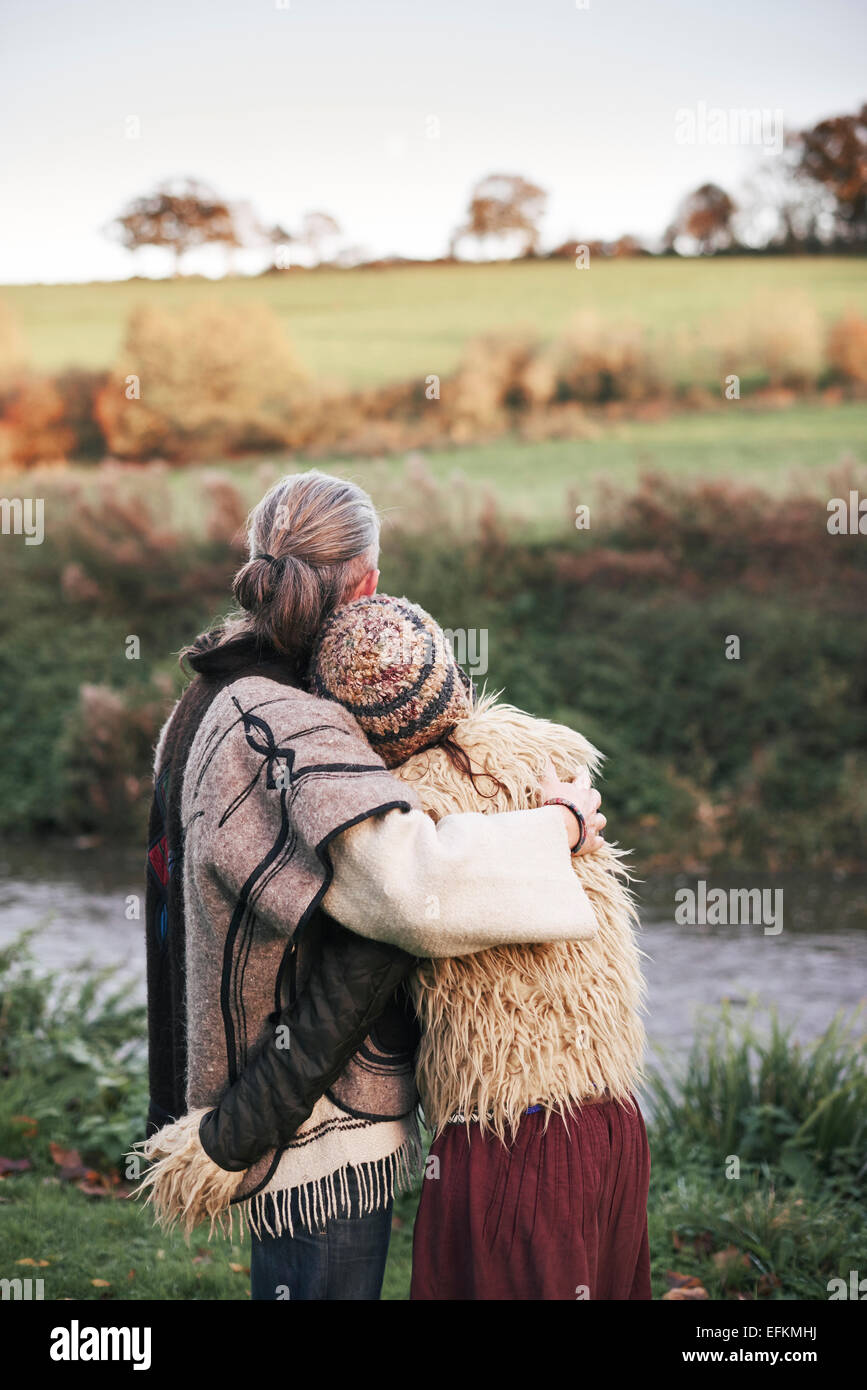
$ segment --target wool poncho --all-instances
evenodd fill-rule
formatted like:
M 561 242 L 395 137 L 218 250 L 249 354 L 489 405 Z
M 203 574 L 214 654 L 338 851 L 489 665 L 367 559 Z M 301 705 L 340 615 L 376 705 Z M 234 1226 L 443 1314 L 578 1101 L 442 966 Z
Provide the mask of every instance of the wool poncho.
M 332 877 L 327 846 L 348 827 L 385 811 L 418 805 L 413 794 L 397 785 L 344 709 L 315 699 L 290 678 L 270 671 L 230 678 L 203 697 L 195 684 L 183 697 L 164 730 L 157 752 L 155 818 L 169 796 L 176 810 L 149 851 L 151 871 L 166 897 L 149 893 L 148 932 L 152 1101 L 150 1127 L 164 1126 L 143 1146 L 147 1158 L 171 1157 L 144 1178 L 151 1187 L 161 1171 L 180 1184 L 186 1158 L 209 1184 L 213 1177 L 198 1141 L 198 1119 L 218 1101 L 264 1044 L 275 1045 L 274 1020 L 292 998 L 296 951 Z M 289 1145 L 270 1149 L 242 1174 L 226 1172 L 224 1186 L 214 1191 L 210 1215 L 220 1218 L 228 1200 L 256 1229 L 266 1215 L 265 1197 L 273 1197 L 278 1222 L 291 1228 L 288 1194 L 299 1189 L 305 1224 L 312 1226 L 336 1211 L 342 1172 L 354 1167 L 365 1206 L 378 1205 L 416 1171 L 419 1155 L 411 1059 L 385 1053 L 371 1035 L 362 1046 L 363 1065 L 349 1065 L 340 1083 L 340 1105 L 324 1094 Z M 173 739 L 173 725 L 190 725 L 181 757 Z M 171 1208 L 171 1186 L 159 1198 Z

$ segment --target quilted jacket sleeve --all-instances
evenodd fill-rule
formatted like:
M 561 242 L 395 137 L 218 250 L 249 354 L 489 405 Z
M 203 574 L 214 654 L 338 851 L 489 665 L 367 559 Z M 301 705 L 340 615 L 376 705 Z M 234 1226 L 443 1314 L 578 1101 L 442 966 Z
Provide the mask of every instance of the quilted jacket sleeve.
M 417 961 L 393 945 L 360 938 L 323 914 L 323 936 L 302 993 L 274 1017 L 274 1031 L 200 1126 L 200 1140 L 207 1154 L 219 1166 L 232 1172 L 248 1168 L 272 1148 L 285 1146 L 309 1116 L 317 1100 L 340 1075 Z M 277 1047 L 278 1028 L 289 1027 L 290 1048 Z

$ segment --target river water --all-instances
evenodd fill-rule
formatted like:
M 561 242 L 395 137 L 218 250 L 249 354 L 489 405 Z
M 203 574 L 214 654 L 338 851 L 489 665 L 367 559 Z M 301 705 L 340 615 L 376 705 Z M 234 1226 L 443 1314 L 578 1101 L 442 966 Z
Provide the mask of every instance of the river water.
M 641 942 L 648 985 L 648 1030 L 651 1059 L 676 1066 L 685 1056 L 693 1040 L 698 1012 L 728 1001 L 739 1010 L 756 1000 L 759 1020 L 772 1004 L 804 1041 L 819 1034 L 839 1009 L 850 1011 L 867 998 L 867 876 L 796 875 L 733 881 L 707 874 L 708 887 L 771 887 L 783 890 L 783 930 L 767 935 L 762 926 L 689 926 L 675 924 L 676 892 L 696 880 L 655 878 L 639 886 L 642 921 Z M 53 843 L 6 846 L 0 853 L 0 946 L 25 928 L 40 928 L 33 947 L 41 966 L 57 970 L 91 960 L 95 966 L 119 965 L 134 997 L 144 998 L 143 879 L 141 852 L 77 849 Z M 134 912 L 137 898 L 143 918 L 127 915 Z

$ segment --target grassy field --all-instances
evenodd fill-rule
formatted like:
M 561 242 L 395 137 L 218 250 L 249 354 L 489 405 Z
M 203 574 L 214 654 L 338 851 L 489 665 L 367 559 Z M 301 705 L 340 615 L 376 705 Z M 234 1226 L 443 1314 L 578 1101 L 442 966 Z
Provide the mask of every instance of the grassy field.
M 525 326 L 546 338 L 557 335 L 580 310 L 592 310 L 613 321 L 634 321 L 661 335 L 682 324 L 696 329 L 725 315 L 753 308 L 758 297 L 811 301 L 827 322 L 851 309 L 867 314 L 867 267 L 862 259 L 745 258 L 710 261 L 643 260 L 594 263 L 588 271 L 578 272 L 569 261 L 396 268 L 385 270 L 290 272 L 255 279 L 130 281 L 109 284 L 1 287 L 0 297 L 20 323 L 34 368 L 50 371 L 69 366 L 104 368 L 116 361 L 129 311 L 144 303 L 177 308 L 206 299 L 268 303 L 282 319 L 300 356 L 315 376 L 357 387 L 433 373 L 448 374 L 456 367 L 466 341 L 480 334 Z
M 630 489 L 642 473 L 659 473 L 682 479 L 724 479 L 754 483 L 774 492 L 792 487 L 825 495 L 827 472 L 843 462 L 867 463 L 867 404 L 798 404 L 786 409 L 761 411 L 733 401 L 714 413 L 676 414 L 655 422 L 632 421 L 598 427 L 588 439 L 530 443 L 510 437 L 487 445 L 424 452 L 423 467 L 438 483 L 451 485 L 455 510 L 467 505 L 469 496 L 483 486 L 494 490 L 504 510 L 526 520 L 542 532 L 562 526 L 570 496 L 590 503 L 604 486 Z M 202 476 L 217 467 L 241 487 L 251 506 L 261 494 L 263 478 L 307 467 L 305 461 L 277 455 L 262 460 L 218 461 L 203 468 L 174 469 L 169 480 L 178 523 L 193 525 L 199 516 Z M 372 460 L 352 458 L 315 460 L 317 469 L 351 478 L 369 490 L 388 518 L 399 518 L 405 508 L 407 455 Z
M 809 489 L 822 485 L 827 469 L 848 456 L 859 462 L 867 461 L 867 406 L 859 403 L 828 408 L 803 404 L 783 411 L 727 410 L 712 414 L 676 415 L 654 423 L 630 422 L 602 428 L 590 439 L 528 443 L 512 439 L 465 449 L 432 451 L 424 455 L 426 468 L 442 483 L 457 474 L 474 484 L 486 484 L 495 489 L 505 506 L 534 519 L 562 514 L 567 491 L 602 483 L 630 489 L 642 473 L 658 473 L 681 478 L 725 478 L 759 483 L 773 490 L 793 484 Z M 403 458 L 382 463 L 352 465 L 354 471 L 385 469 L 393 476 L 406 467 Z M 346 460 L 330 465 L 337 472 L 346 467 Z

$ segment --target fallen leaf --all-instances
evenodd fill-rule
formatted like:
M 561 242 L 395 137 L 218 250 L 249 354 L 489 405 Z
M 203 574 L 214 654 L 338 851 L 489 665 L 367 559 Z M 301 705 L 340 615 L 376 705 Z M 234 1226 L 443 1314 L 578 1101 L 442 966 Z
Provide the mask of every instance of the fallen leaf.
M 249 1274 L 249 1267 L 242 1265 L 242 1264 L 230 1262 L 229 1267 L 233 1272 L 238 1273 Z
M 773 1289 L 781 1287 L 781 1281 L 779 1277 L 771 1273 L 764 1273 L 759 1279 L 757 1291 L 760 1296 L 771 1293 Z
M 110 1282 L 103 1279 L 95 1278 L 90 1280 L 93 1287 L 107 1288 L 111 1286 Z
M 688 1286 L 672 1288 L 662 1296 L 663 1301 L 704 1300 L 709 1300 L 709 1295 L 702 1285 L 695 1286 Z
M 136 1271 L 133 1267 L 128 1272 L 127 1278 L 129 1282 L 134 1280 L 136 1276 Z
M 210 1265 L 214 1261 L 210 1255 L 195 1255 L 192 1260 L 192 1264 L 195 1266 L 203 1265 L 204 1266 Z M 241 1268 L 234 1266 L 230 1266 L 233 1268 Z
M 730 1267 L 737 1265 L 742 1267 L 749 1268 L 750 1264 L 749 1256 L 743 1253 L 734 1245 L 730 1245 L 724 1249 L 712 1255 L 712 1261 L 717 1268 L 722 1271 Z
M 38 1132 L 38 1121 L 32 1117 L 24 1115 L 11 1116 L 11 1122 L 16 1125 L 22 1126 L 22 1137 L 27 1138 L 32 1138 L 37 1136 Z
M 0 1156 L 0 1176 L 10 1173 L 28 1171 L 31 1167 L 31 1161 L 25 1158 L 17 1159 L 11 1159 Z
M 128 1191 L 122 1190 L 119 1179 L 116 1175 L 104 1174 L 88 1169 L 86 1175 L 80 1179 L 75 1179 L 74 1184 L 77 1188 L 88 1195 L 106 1197 L 127 1197 Z
M 696 1287 L 701 1287 L 701 1280 L 696 1276 L 689 1276 L 668 1270 L 665 1275 L 666 1280 L 670 1289 Z
M 60 1170 L 59 1176 L 62 1181 L 70 1181 L 76 1179 L 84 1179 L 90 1181 L 99 1180 L 100 1175 L 97 1171 L 87 1167 L 82 1162 L 80 1154 L 76 1149 L 65 1149 L 53 1141 L 48 1145 L 53 1160 Z
M 80 1153 L 73 1149 L 67 1150 L 54 1141 L 49 1142 L 49 1150 L 52 1158 L 56 1165 L 63 1167 L 82 1167 Z

